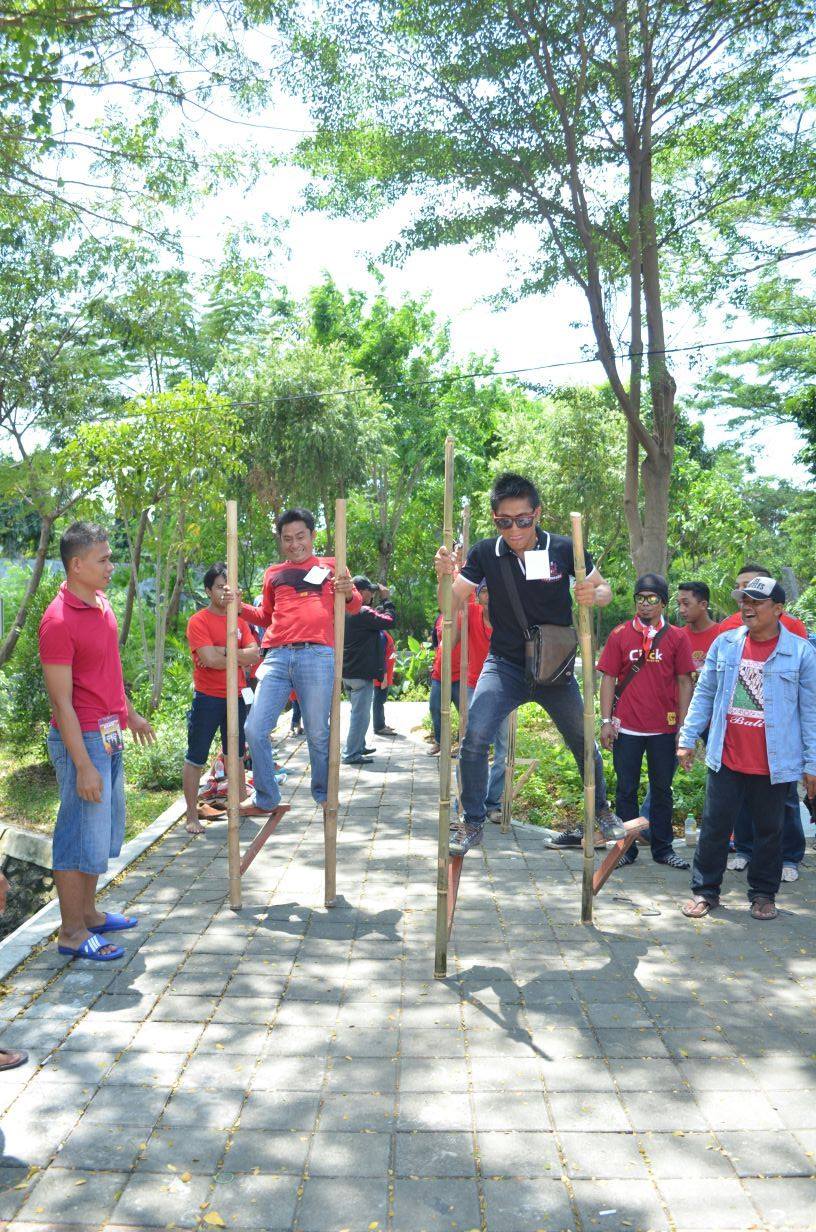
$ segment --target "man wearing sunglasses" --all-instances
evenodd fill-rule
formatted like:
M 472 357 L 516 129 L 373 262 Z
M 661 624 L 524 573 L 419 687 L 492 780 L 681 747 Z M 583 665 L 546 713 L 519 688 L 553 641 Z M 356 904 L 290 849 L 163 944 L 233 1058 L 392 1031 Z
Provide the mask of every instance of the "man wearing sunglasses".
M 508 471 L 496 479 L 489 498 L 497 536 L 475 542 L 464 566 L 453 582 L 454 620 L 481 582 L 488 583 L 492 629 L 490 648 L 470 706 L 466 736 L 460 748 L 461 797 L 464 817 L 451 825 L 451 854 L 462 854 L 482 842 L 489 774 L 488 751 L 503 721 L 520 705 L 535 700 L 548 714 L 560 732 L 583 774 L 583 705 L 578 685 L 571 670 L 554 684 L 529 684 L 525 671 L 525 636 L 514 604 L 520 599 L 527 626 L 572 626 L 570 578 L 575 576 L 572 539 L 544 531 L 537 525 L 541 512 L 540 496 L 534 484 L 522 476 Z M 596 747 L 596 815 L 602 842 L 623 837 L 623 827 L 609 806 L 600 755 Z M 586 581 L 575 584 L 575 598 L 582 606 L 604 606 L 611 601 L 611 590 L 586 553 Z M 455 573 L 453 556 L 442 546 L 434 559 L 438 578 Z M 581 846 L 583 828 L 577 827 L 562 837 L 559 846 Z M 509 581 L 503 560 L 509 560 L 512 570 Z M 510 597 L 509 583 L 516 587 L 516 596 Z
M 781 883 L 782 865 L 781 838 L 788 786 L 803 779 L 809 798 L 816 794 L 816 654 L 808 642 L 792 634 L 780 621 L 786 592 L 772 577 L 756 577 L 738 592 L 743 626 L 719 635 L 709 651 L 678 741 L 678 758 L 683 769 L 691 769 L 696 741 L 710 723 L 706 752 L 708 775 L 700 837 L 693 863 L 691 899 L 681 908 L 686 916 L 699 919 L 718 906 L 733 818 L 746 805 L 753 823 L 754 845 L 746 876 L 752 917 L 758 921 L 776 918 L 775 897 Z
M 617 780 L 616 811 L 624 821 L 639 816 L 639 790 L 642 761 L 645 753 L 648 768 L 650 821 L 649 838 L 654 862 L 679 870 L 689 869 L 689 862 L 674 852 L 672 824 L 673 801 L 672 784 L 675 768 L 676 734 L 683 721 L 691 696 L 694 665 L 690 643 L 683 630 L 669 624 L 663 614 L 668 602 L 668 584 L 662 576 L 648 573 L 637 580 L 634 593 L 636 612 L 634 619 L 612 629 L 597 666 L 602 675 L 600 690 L 601 744 L 612 752 Z M 632 864 L 637 857 L 637 845 L 633 845 L 619 863 Z

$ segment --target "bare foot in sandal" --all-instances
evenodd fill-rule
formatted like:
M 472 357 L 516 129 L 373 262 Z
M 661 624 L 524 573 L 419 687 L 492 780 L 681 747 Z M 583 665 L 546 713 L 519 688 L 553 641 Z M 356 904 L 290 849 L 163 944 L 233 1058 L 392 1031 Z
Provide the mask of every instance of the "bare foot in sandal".
M 185 828 L 188 833 L 192 835 L 199 835 L 204 833 L 205 829 L 197 819 L 188 819 Z
M 681 909 L 684 916 L 695 919 L 704 917 L 715 907 L 719 905 L 718 902 L 713 902 L 700 895 L 695 895 L 692 899 L 686 902 Z
M 751 902 L 750 913 L 753 919 L 764 921 L 776 918 L 778 913 L 773 899 L 766 896 L 758 896 Z

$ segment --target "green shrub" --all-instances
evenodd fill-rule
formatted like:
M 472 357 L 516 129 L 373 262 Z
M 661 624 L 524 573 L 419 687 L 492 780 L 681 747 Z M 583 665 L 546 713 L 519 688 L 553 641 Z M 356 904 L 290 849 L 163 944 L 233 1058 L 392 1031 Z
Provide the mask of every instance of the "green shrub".
M 430 642 L 420 642 L 412 636 L 408 636 L 406 644 L 398 647 L 394 678 L 394 700 L 427 700 L 430 688 L 430 678 L 435 652 Z
M 157 738 L 154 744 L 146 746 L 138 745 L 126 736 L 125 768 L 127 781 L 140 788 L 158 790 L 180 790 L 183 765 L 187 742 L 186 724 L 179 720 L 159 715 L 152 718 Z
M 46 573 L 31 604 L 26 622 L 11 658 L 0 674 L 0 724 L 5 739 L 15 748 L 24 748 L 44 738 L 50 719 L 51 707 L 45 687 L 38 651 L 38 629 L 44 611 L 58 591 L 61 579 L 57 576 Z

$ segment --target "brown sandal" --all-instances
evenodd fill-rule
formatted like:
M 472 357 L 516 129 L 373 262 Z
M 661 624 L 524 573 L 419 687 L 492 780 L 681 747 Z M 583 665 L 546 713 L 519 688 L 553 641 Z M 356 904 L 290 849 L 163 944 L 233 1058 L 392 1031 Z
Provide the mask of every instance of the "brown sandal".
M 714 902 L 700 895 L 695 895 L 692 899 L 686 902 L 681 909 L 684 916 L 695 919 L 701 918 L 710 913 L 713 909 L 719 905 L 718 901 Z
M 778 913 L 773 900 L 766 896 L 758 896 L 751 902 L 750 913 L 752 918 L 756 920 L 764 921 L 776 919 Z
M 24 1064 L 28 1061 L 28 1055 L 26 1051 L 20 1050 L 0 1049 L 0 1071 L 16 1068 Z

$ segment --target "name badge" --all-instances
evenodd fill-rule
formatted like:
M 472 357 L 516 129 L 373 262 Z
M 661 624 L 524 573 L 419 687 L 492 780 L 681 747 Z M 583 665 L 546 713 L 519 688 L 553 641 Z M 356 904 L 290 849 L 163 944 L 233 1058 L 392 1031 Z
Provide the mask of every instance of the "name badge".
M 242 688 L 241 693 L 244 703 L 248 706 L 252 704 L 254 700 L 254 692 L 249 686 Z
M 551 581 L 549 549 L 530 550 L 524 552 L 526 577 L 528 581 L 536 580 Z
M 330 570 L 326 567 L 314 565 L 307 573 L 304 577 L 303 581 L 308 584 L 315 585 L 321 585 L 325 579 L 329 576 Z
M 98 728 L 103 741 L 103 745 L 107 754 L 111 755 L 116 752 L 122 751 L 124 747 L 124 741 L 120 721 L 117 715 L 109 715 L 98 719 Z

